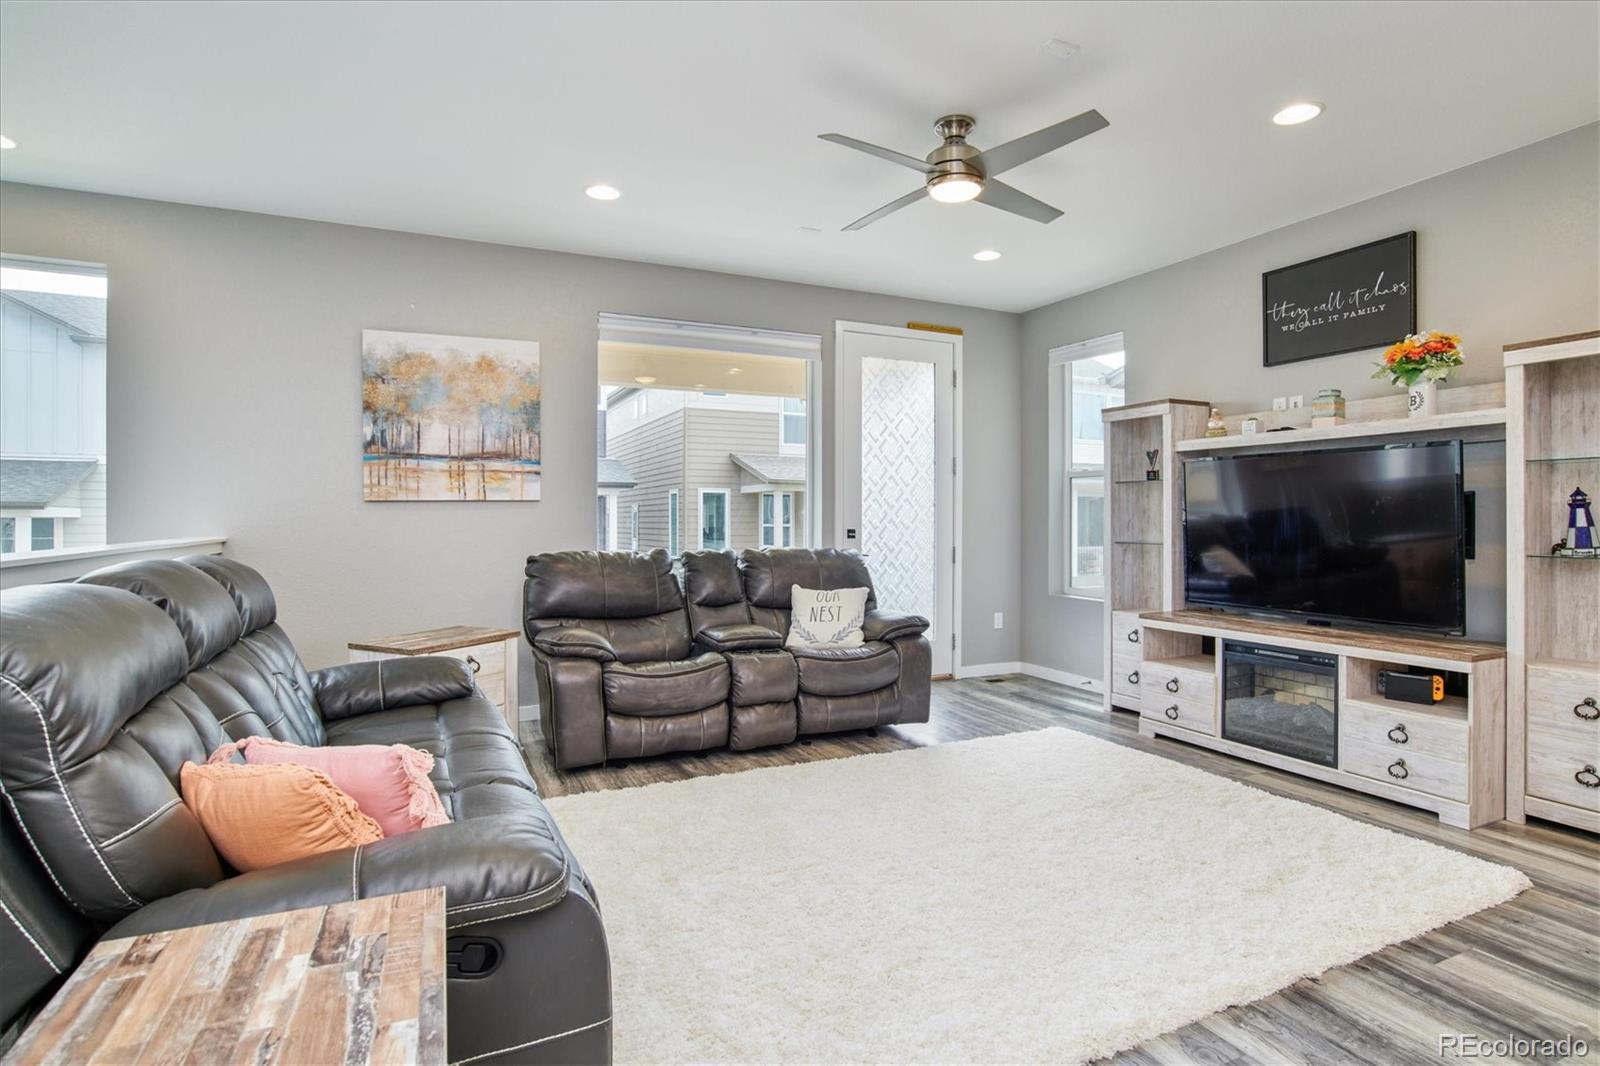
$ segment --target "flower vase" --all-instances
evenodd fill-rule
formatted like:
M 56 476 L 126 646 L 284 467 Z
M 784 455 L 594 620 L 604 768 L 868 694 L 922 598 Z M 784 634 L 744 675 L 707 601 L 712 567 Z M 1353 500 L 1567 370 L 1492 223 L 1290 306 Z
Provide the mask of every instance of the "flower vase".
M 1438 383 L 1433 380 L 1419 380 L 1408 388 L 1408 417 L 1432 416 L 1437 413 L 1437 399 Z

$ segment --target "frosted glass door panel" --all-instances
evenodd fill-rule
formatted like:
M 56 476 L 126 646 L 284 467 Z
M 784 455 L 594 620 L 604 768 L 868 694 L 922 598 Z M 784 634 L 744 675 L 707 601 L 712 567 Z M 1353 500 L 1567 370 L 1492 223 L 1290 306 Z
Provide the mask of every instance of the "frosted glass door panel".
M 861 361 L 861 550 L 867 555 L 878 602 L 886 608 L 937 619 L 939 499 L 936 417 L 936 369 L 933 363 L 866 356 Z

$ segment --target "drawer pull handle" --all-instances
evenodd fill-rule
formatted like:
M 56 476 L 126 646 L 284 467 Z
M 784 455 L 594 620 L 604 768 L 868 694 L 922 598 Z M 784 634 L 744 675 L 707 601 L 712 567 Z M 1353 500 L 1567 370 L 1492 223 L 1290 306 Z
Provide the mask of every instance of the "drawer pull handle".
M 1391 777 L 1402 780 L 1409 776 L 1409 772 L 1403 759 L 1398 759 L 1387 767 L 1387 772 Z
M 1140 643 L 1140 639 L 1139 630 L 1135 629 L 1128 632 L 1126 638 L 1128 642 L 1136 644 Z
M 1129 674 L 1127 679 L 1130 684 L 1136 685 L 1140 683 L 1140 671 L 1136 670 Z
M 465 661 L 473 674 L 477 674 L 481 668 L 481 664 L 476 658 L 469 654 L 465 657 Z
M 1387 736 L 1390 741 L 1397 744 L 1404 744 L 1408 742 L 1409 738 L 1406 728 L 1403 724 L 1399 724 L 1388 730 Z
M 1594 697 L 1585 698 L 1581 703 L 1574 706 L 1573 710 L 1576 716 L 1587 721 L 1594 721 L 1600 718 L 1600 707 Z
M 1179 709 L 1177 705 L 1173 705 L 1166 708 L 1163 712 L 1167 718 L 1174 721 L 1178 719 L 1179 715 Z
M 1171 678 L 1166 682 L 1165 686 L 1168 691 L 1172 693 L 1177 693 L 1179 690 L 1179 682 L 1177 678 Z
M 1575 773 L 1574 777 L 1577 782 L 1587 788 L 1600 788 L 1600 775 L 1593 765 L 1585 765 L 1582 769 Z

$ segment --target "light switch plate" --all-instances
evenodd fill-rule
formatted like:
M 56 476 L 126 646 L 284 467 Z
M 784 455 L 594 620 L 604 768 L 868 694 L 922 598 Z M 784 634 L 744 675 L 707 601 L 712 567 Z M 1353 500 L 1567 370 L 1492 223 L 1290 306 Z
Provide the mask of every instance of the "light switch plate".
M 1003 629 L 1003 612 L 994 612 L 993 628 L 997 630 Z
M 1294 395 L 1289 397 L 1288 404 L 1290 410 L 1301 409 L 1304 405 L 1304 399 L 1303 395 Z
M 1272 402 L 1272 409 L 1276 411 L 1283 411 L 1288 409 L 1288 402 L 1286 397 L 1275 397 Z

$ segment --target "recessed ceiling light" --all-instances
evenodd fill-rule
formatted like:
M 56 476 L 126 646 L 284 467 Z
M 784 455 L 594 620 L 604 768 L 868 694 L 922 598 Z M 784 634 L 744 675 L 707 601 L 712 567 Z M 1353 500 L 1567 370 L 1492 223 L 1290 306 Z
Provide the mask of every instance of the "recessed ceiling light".
M 1323 112 L 1323 105 L 1313 102 L 1295 102 L 1286 106 L 1274 115 L 1272 121 L 1276 124 L 1282 126 L 1289 126 L 1301 124 L 1313 120 Z
M 738 367 L 733 367 L 728 369 L 727 373 L 731 375 L 735 375 L 739 374 L 743 372 L 742 368 Z
M 639 384 L 644 385 L 654 384 L 658 379 L 654 376 L 637 376 L 633 379 Z
M 0 134 L 0 150 L 6 150 L 13 149 L 17 146 L 15 141 L 9 137 Z
M 618 199 L 622 193 L 614 187 L 602 183 L 588 187 L 585 191 L 586 195 L 594 200 L 609 201 Z
M 1001 258 L 1001 252 L 991 249 L 985 249 L 974 253 L 973 258 L 978 261 L 983 262 L 989 262 Z

